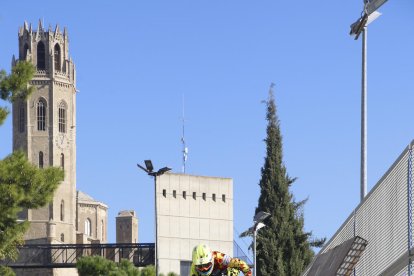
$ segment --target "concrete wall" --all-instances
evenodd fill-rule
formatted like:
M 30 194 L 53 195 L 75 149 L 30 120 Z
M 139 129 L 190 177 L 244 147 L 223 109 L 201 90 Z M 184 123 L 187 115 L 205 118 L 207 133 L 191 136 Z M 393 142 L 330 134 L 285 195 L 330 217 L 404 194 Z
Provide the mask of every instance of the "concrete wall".
M 229 178 L 194 176 L 182 174 L 165 174 L 157 178 L 158 230 L 158 244 L 159 272 L 165 274 L 171 271 L 180 274 L 180 261 L 191 261 L 191 255 L 193 247 L 200 243 L 204 243 L 210 246 L 214 250 L 221 251 L 233 256 L 233 181 Z

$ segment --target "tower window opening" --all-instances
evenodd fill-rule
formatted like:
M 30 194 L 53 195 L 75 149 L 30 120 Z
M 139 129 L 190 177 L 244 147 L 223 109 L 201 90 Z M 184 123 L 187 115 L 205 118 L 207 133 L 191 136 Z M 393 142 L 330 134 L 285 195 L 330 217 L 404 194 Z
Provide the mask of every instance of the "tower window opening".
M 40 150 L 39 155 L 38 162 L 39 168 L 43 168 L 44 166 L 44 158 L 42 150 L 41 152 Z
M 206 193 L 203 193 L 202 196 L 202 197 L 205 202 L 206 198 Z
M 44 70 L 46 69 L 45 54 L 45 47 L 42 41 L 40 41 L 37 45 L 37 69 L 40 70 Z
M 66 106 L 62 101 L 59 106 L 58 112 L 59 117 L 58 115 L 59 132 L 64 133 L 66 133 Z
M 226 201 L 226 197 L 225 194 L 222 194 L 222 201 L 225 202 Z
M 54 60 L 55 70 L 60 71 L 61 71 L 61 53 L 59 44 L 56 44 L 54 47 Z
M 60 161 L 60 165 L 63 170 L 64 168 L 65 163 L 64 165 L 65 161 L 64 163 L 65 160 L 64 155 L 65 154 L 61 153 Z
M 196 192 L 193 192 L 193 199 L 196 200 Z
M 212 197 L 213 201 L 216 201 L 216 194 L 212 194 Z
M 182 194 L 184 199 L 186 199 L 186 191 L 183 191 Z
M 27 43 L 26 42 L 23 49 L 23 53 L 22 58 L 24 60 L 26 60 L 27 56 L 27 53 L 29 48 Z
M 37 104 L 37 129 L 40 131 L 45 131 L 46 129 L 46 104 L 44 100 L 40 99 Z
M 64 200 L 61 201 L 60 210 L 60 220 L 63 221 L 64 221 Z
M 19 132 L 24 132 L 25 128 L 25 109 L 23 104 L 21 104 L 19 108 L 19 124 L 18 126 Z
M 176 198 L 176 190 L 173 190 L 173 197 Z
M 165 190 L 164 188 L 162 193 L 165 198 L 166 196 L 166 188 Z

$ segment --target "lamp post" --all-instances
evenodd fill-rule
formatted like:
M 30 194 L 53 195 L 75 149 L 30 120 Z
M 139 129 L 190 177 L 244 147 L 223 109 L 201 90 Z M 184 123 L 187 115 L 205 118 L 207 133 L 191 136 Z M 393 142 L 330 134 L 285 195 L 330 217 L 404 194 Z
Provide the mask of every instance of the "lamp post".
M 139 164 L 137 164 L 138 167 L 144 171 L 150 176 L 154 177 L 154 193 L 155 201 L 154 199 L 155 205 L 155 262 L 156 276 L 158 276 L 159 269 L 158 264 L 158 233 L 157 212 L 157 176 L 160 176 L 167 172 L 171 170 L 172 169 L 168 167 L 164 167 L 158 170 L 159 171 L 154 171 L 154 168 L 151 160 L 144 160 L 145 166 L 146 167 L 144 167 Z
M 360 18 L 350 26 L 351 28 L 350 35 L 355 36 L 356 41 L 362 32 L 363 37 L 362 42 L 362 69 L 361 92 L 361 154 L 360 191 L 361 191 L 360 198 L 362 202 L 367 192 L 367 121 L 367 26 L 382 14 L 376 11 L 380 7 L 388 0 L 364 0 L 364 10 Z
M 258 230 L 266 226 L 263 222 L 264 220 L 270 216 L 270 214 L 266 212 L 262 211 L 260 211 L 255 215 L 254 220 L 254 225 L 247 230 L 240 234 L 240 237 L 243 237 L 249 235 L 249 236 L 253 236 L 253 250 L 254 254 L 253 259 L 253 268 L 254 274 L 252 275 L 256 276 L 256 269 L 257 265 L 256 258 L 257 253 L 256 250 L 256 242 Z

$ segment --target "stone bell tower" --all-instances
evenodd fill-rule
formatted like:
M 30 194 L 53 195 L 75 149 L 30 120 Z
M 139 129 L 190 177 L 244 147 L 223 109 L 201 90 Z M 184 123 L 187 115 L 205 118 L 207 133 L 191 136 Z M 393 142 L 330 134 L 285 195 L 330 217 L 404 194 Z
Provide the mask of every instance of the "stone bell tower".
M 51 166 L 63 168 L 65 175 L 64 179 L 59 186 L 50 205 L 36 210 L 29 209 L 22 212 L 21 218 L 29 220 L 31 224 L 30 228 L 25 237 L 26 242 L 46 243 L 76 243 L 76 113 L 76 74 L 75 67 L 69 55 L 69 41 L 66 28 L 61 32 L 58 25 L 53 31 L 50 27 L 45 29 L 40 20 L 36 31 L 25 22 L 23 27 L 19 28 L 18 36 L 19 42 L 19 51 L 18 60 L 30 61 L 36 68 L 35 74 L 30 84 L 36 88 L 26 101 L 14 102 L 13 107 L 13 150 L 22 150 L 27 153 L 28 160 L 40 168 L 45 168 Z M 12 65 L 16 64 L 17 60 L 13 55 Z

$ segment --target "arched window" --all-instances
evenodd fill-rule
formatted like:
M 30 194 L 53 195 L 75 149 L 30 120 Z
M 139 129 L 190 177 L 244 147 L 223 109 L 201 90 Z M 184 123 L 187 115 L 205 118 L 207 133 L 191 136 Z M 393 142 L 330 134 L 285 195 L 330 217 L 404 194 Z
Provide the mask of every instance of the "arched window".
M 65 164 L 64 159 L 64 155 L 65 154 L 61 153 L 60 161 L 60 165 L 63 170 L 64 168 L 64 164 L 65 166 L 64 162 Z
M 46 129 L 46 104 L 44 100 L 40 99 L 37 104 L 37 129 L 40 131 L 45 131 Z
M 91 236 L 91 221 L 88 217 L 85 221 L 84 230 L 84 234 L 88 236 Z
M 56 44 L 54 47 L 54 60 L 55 70 L 61 71 L 61 53 L 59 44 Z
M 58 111 L 59 119 L 58 117 L 59 127 L 59 132 L 64 133 L 66 133 L 66 106 L 64 102 L 61 102 L 59 105 Z
M 64 221 L 64 200 L 61 201 L 60 210 L 60 220 L 63 221 Z
M 29 48 L 27 43 L 25 43 L 23 50 L 23 57 L 22 55 L 23 58 L 21 59 L 26 60 L 27 54 L 27 52 Z
M 42 41 L 40 41 L 37 45 L 37 69 L 40 70 L 44 70 L 46 69 L 45 54 L 45 47 Z
M 18 125 L 19 132 L 24 132 L 25 128 L 25 109 L 23 104 L 20 104 L 19 108 Z
M 43 168 L 44 166 L 44 160 L 43 153 L 41 150 L 39 153 L 39 161 L 38 159 L 39 168 Z

